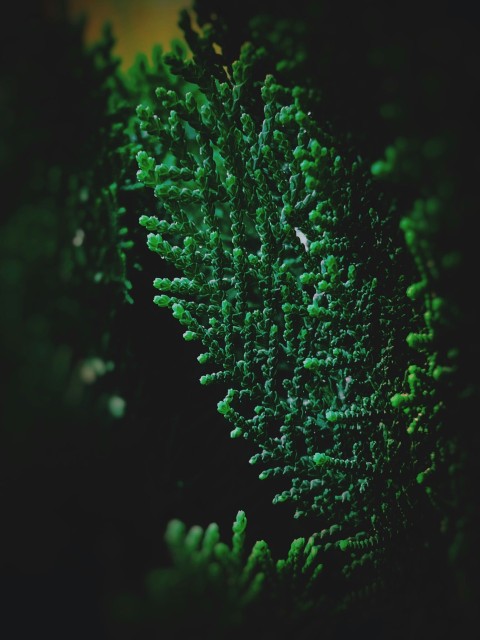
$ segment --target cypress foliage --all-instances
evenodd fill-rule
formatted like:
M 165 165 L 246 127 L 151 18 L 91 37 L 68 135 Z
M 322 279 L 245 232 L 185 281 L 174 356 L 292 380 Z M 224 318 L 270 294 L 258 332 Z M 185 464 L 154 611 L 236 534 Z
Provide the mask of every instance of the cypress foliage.
M 196 87 L 195 91 L 157 88 L 158 104 L 136 109 L 147 145 L 137 154 L 139 182 L 154 190 L 161 213 L 139 219 L 148 232 L 148 247 L 173 266 L 177 277 L 155 279 L 155 304 L 169 309 L 185 330 L 183 337 L 203 344 L 198 360 L 209 368 L 200 379 L 201 384 L 221 383 L 227 392 L 217 408 L 230 424 L 232 439 L 245 438 L 256 451 L 249 462 L 260 467 L 259 480 L 274 480 L 274 503 L 291 502 L 294 518 L 308 517 L 324 578 L 315 581 L 319 601 L 338 611 L 376 590 L 396 589 L 439 532 L 441 519 L 450 517 L 444 509 L 449 473 L 455 464 L 455 438 L 445 425 L 446 403 L 452 393 L 457 351 L 444 335 L 455 314 L 438 291 L 442 281 L 434 244 L 447 202 L 435 194 L 407 203 L 398 187 L 412 179 L 418 150 L 404 139 L 386 150 L 386 159 L 368 163 L 356 138 L 317 118 L 323 107 L 315 90 L 289 81 L 303 56 L 285 64 L 264 47 L 246 43 L 232 64 L 213 46 L 218 34 L 207 26 L 201 36 L 192 30 L 186 12 L 180 20 L 194 58 L 171 54 L 167 59 L 172 72 Z M 283 82 L 270 73 L 258 78 L 273 63 Z

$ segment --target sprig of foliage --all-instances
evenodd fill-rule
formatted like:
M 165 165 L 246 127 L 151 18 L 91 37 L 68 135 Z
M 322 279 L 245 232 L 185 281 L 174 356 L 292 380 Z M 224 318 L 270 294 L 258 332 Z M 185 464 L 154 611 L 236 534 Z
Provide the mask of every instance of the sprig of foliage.
M 205 348 L 198 361 L 217 368 L 201 377 L 202 385 L 220 381 L 229 389 L 217 409 L 232 424 L 231 437 L 244 437 L 258 450 L 249 462 L 263 466 L 259 479 L 280 478 L 285 487 L 274 496 L 274 503 L 292 502 L 296 517 L 315 516 L 324 557 L 341 566 L 341 573 L 352 584 L 378 583 L 399 569 L 401 546 L 426 542 L 418 531 L 418 514 L 427 508 L 435 471 L 444 472 L 450 450 L 439 434 L 443 404 L 436 383 L 453 365 L 439 356 L 435 328 L 441 321 L 442 302 L 432 291 L 428 247 L 419 234 L 423 224 L 415 213 L 403 217 L 390 190 L 380 188 L 349 137 L 316 120 L 317 98 L 312 90 L 280 83 L 270 74 L 257 83 L 254 74 L 266 52 L 246 43 L 230 68 L 215 50 L 210 29 L 202 37 L 192 31 L 185 13 L 183 24 L 194 60 L 168 57 L 172 72 L 197 85 L 199 93 L 158 89 L 159 107 L 139 106 L 137 114 L 149 143 L 137 156 L 139 182 L 153 189 L 161 210 L 160 216 L 142 216 L 139 221 L 149 232 L 148 247 L 172 265 L 180 276 L 155 280 L 157 306 L 169 308 L 185 330 L 185 340 L 199 340 Z M 154 142 L 169 159 L 163 162 L 151 151 Z M 425 290 L 424 309 L 411 301 Z M 409 391 L 404 393 L 404 371 Z
M 253 625 L 257 632 L 267 633 L 279 628 L 279 623 L 286 625 L 284 629 L 299 629 L 297 625 L 302 616 L 318 609 L 318 601 L 312 598 L 312 587 L 323 568 L 316 560 L 319 549 L 312 535 L 309 539 L 297 538 L 292 542 L 285 558 L 275 560 L 266 541 L 257 541 L 249 550 L 246 537 L 247 520 L 244 511 L 239 511 L 233 524 L 231 544 L 222 542 L 218 525 L 213 522 L 205 528 L 194 526 L 188 529 L 181 520 L 171 520 L 166 528 L 165 539 L 171 559 L 171 566 L 164 566 L 149 573 L 146 580 L 146 599 L 136 605 L 143 609 L 144 625 L 159 622 L 163 630 L 178 634 L 191 631 L 215 634 L 210 637 L 222 637 L 222 633 L 240 632 Z M 118 608 L 120 620 L 121 600 L 112 604 Z M 291 618 L 292 602 L 296 611 L 296 617 Z M 272 616 L 276 616 L 276 623 L 272 625 Z M 278 603 L 284 603 L 280 611 Z M 185 609 L 188 605 L 188 616 Z

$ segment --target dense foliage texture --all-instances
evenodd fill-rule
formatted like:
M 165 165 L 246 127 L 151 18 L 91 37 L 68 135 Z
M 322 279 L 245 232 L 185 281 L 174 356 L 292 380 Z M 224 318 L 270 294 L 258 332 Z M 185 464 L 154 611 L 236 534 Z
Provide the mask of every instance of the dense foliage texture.
M 197 360 L 216 369 L 201 376 L 200 383 L 222 382 L 228 390 L 217 409 L 232 424 L 231 438 L 245 437 L 257 451 L 249 461 L 262 467 L 259 477 L 278 479 L 274 503 L 292 501 L 295 517 L 314 516 L 321 560 L 349 579 L 341 591 L 370 586 L 397 576 L 406 544 L 425 544 L 416 515 L 429 510 L 436 500 L 435 475 L 444 476 L 453 449 L 442 432 L 443 386 L 436 383 L 453 371 L 454 350 L 447 355 L 437 333 L 444 301 L 435 293 L 436 268 L 425 233 L 441 204 L 434 199 L 416 202 L 413 212 L 402 217 L 393 194 L 374 179 L 395 171 L 397 152 L 392 146 L 385 160 L 371 165 L 363 160 L 351 138 L 316 120 L 318 98 L 312 90 L 280 83 L 270 74 L 258 83 L 254 71 L 266 52 L 247 43 L 230 68 L 215 51 L 211 31 L 200 37 L 192 31 L 185 13 L 182 24 L 194 54 L 193 61 L 174 55 L 167 58 L 173 72 L 197 87 L 195 92 L 157 88 L 158 106 L 140 106 L 137 111 L 145 138 L 144 149 L 137 154 L 139 181 L 154 190 L 161 214 L 139 218 L 149 232 L 148 247 L 174 266 L 177 277 L 155 279 L 157 306 L 168 307 L 185 329 L 185 340 L 199 340 L 205 349 Z

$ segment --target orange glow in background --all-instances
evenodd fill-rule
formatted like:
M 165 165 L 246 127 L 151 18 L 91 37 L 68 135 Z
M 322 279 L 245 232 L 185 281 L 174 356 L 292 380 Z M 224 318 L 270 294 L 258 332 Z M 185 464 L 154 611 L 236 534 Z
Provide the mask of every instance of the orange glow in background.
M 154 44 L 161 44 L 165 50 L 169 50 L 172 39 L 182 37 L 182 33 L 177 24 L 180 10 L 184 8 L 191 9 L 191 0 L 68 0 L 69 11 L 73 18 L 85 13 L 87 17 L 86 32 L 86 42 L 90 43 L 99 39 L 103 25 L 107 22 L 111 23 L 116 42 L 113 52 L 122 59 L 122 66 L 125 70 L 131 66 L 137 53 L 142 52 L 150 56 Z

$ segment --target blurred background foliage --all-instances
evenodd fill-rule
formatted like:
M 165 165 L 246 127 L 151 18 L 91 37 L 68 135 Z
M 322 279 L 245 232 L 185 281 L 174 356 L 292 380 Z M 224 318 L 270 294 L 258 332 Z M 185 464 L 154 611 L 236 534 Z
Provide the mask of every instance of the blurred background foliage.
M 214 520 L 226 534 L 238 508 L 248 512 L 250 543 L 265 537 L 274 551 L 284 554 L 293 537 L 310 533 L 310 524 L 293 520 L 289 512 L 271 504 L 271 492 L 248 465 L 248 444 L 231 445 L 227 428 L 216 410 L 217 391 L 199 387 L 196 345 L 184 342 L 174 320 L 153 307 L 152 278 L 170 275 L 147 250 L 137 217 L 156 208 L 151 196 L 135 189 L 135 131 L 131 118 L 140 99 L 146 101 L 168 72 L 149 53 L 156 42 L 166 47 L 179 33 L 175 18 L 181 2 L 90 2 L 84 1 L 11 4 L 8 18 L 2 21 L 0 45 L 0 173 L 2 180 L 0 243 L 1 472 L 2 512 L 1 597 L 12 639 L 35 627 L 54 637 L 161 637 L 161 621 L 148 628 L 145 575 L 169 561 L 162 537 L 169 519 L 177 518 L 204 526 Z M 198 24 L 221 18 L 223 55 L 232 62 L 251 27 L 261 33 L 273 18 L 284 20 L 285 37 L 270 44 L 302 64 L 304 75 L 324 91 L 323 116 L 351 133 L 371 158 L 382 157 L 386 146 L 402 136 L 423 141 L 423 158 L 442 157 L 433 176 L 423 169 L 412 175 L 412 191 L 441 180 L 456 202 L 439 243 L 443 252 L 461 255 L 461 275 L 445 285 L 462 312 L 458 333 L 465 397 L 454 410 L 466 457 L 463 515 L 469 522 L 454 550 L 455 572 L 441 566 L 430 584 L 420 585 L 426 599 L 413 611 L 400 609 L 398 621 L 380 617 L 363 623 L 361 631 L 377 638 L 407 629 L 412 639 L 435 629 L 438 638 L 456 637 L 472 620 L 479 566 L 475 543 L 475 497 L 478 484 L 476 391 L 478 387 L 477 274 L 475 219 L 477 212 L 477 115 L 478 19 L 470 3 L 356 3 L 298 2 L 285 5 L 264 0 L 236 2 L 197 0 Z M 438 577 L 452 589 L 441 596 L 433 587 Z M 126 78 L 138 50 L 147 54 Z M 106 18 L 113 24 L 113 35 L 99 30 Z M 351 620 L 338 633 L 357 631 Z M 448 142 L 446 154 L 434 142 L 439 139 Z M 77 17 L 84 9 L 90 16 L 85 24 Z

